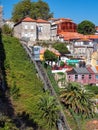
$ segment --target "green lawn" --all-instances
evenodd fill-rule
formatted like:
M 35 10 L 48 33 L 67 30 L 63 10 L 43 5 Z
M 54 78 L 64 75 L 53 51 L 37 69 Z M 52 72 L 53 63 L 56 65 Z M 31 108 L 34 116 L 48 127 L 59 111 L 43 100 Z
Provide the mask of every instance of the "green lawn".
M 20 114 L 24 112 L 28 113 L 31 119 L 32 119 L 40 125 L 42 126 L 44 125 L 45 127 L 44 120 L 45 119 L 40 119 L 39 116 L 39 112 L 37 108 L 37 104 L 41 95 L 43 95 L 43 85 L 39 78 L 37 77 L 35 68 L 33 63 L 31 63 L 31 62 L 25 51 L 19 42 L 19 40 L 13 37 L 5 36 L 3 36 L 2 41 L 3 42 L 5 58 L 4 63 L 6 75 L 6 79 L 8 87 L 11 93 L 13 87 L 15 87 L 19 89 L 18 95 L 16 99 L 13 98 L 13 94 L 11 95 L 10 96 L 11 101 L 14 108 L 16 114 Z

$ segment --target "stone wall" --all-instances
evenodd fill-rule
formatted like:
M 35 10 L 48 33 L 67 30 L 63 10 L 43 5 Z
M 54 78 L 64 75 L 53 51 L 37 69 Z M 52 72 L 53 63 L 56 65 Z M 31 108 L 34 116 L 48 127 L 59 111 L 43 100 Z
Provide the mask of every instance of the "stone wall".
M 38 31 L 37 35 L 37 39 L 40 40 L 50 40 L 50 23 L 38 23 L 37 26 L 38 29 L 36 30 Z

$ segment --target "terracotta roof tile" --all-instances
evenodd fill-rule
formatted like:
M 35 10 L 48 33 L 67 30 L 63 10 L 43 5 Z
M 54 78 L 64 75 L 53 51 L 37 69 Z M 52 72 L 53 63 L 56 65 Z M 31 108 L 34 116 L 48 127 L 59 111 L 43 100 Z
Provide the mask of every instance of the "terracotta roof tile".
M 22 22 L 35 22 L 37 21 L 29 17 L 27 17 L 23 19 Z
M 79 39 L 81 41 L 90 41 L 92 39 L 98 39 L 98 35 L 84 35 L 77 32 L 65 32 L 63 31 L 58 34 L 60 37 L 64 37 L 64 40 L 66 40 Z
M 76 32 L 60 32 L 59 35 L 64 37 L 64 41 L 65 40 L 78 39 L 83 38 L 83 35 Z
M 89 37 L 89 39 L 98 39 L 98 35 L 88 35 Z
M 51 23 L 47 21 L 42 19 L 37 19 L 36 22 L 39 23 Z

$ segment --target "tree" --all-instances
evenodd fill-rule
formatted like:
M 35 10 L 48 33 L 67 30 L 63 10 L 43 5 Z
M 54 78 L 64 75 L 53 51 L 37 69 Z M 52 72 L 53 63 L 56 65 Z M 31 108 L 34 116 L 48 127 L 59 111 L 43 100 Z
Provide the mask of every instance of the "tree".
M 22 1 L 14 5 L 13 11 L 12 14 L 12 20 L 15 22 L 17 22 L 21 19 L 27 15 L 31 14 L 30 13 L 31 7 L 32 4 L 30 0 L 22 0 Z
M 48 61 L 54 62 L 52 61 L 57 61 L 58 57 L 52 52 L 48 50 L 46 50 L 44 54 L 45 61 L 47 61 L 50 62 Z
M 94 34 L 95 32 L 95 27 L 94 23 L 90 22 L 92 21 L 85 20 L 83 21 L 79 24 L 78 23 L 77 31 L 80 33 L 85 35 L 90 34 Z
M 89 117 L 94 115 L 95 111 L 95 104 L 92 100 L 93 94 L 90 92 L 82 88 L 80 88 L 82 87 L 76 84 L 73 84 L 69 83 L 67 87 L 63 90 L 60 96 L 62 102 L 65 104 L 66 108 L 73 110 L 74 112 L 81 115 L 81 116 L 84 115 L 85 117 Z
M 47 3 L 42 1 L 42 0 L 37 1 L 39 2 L 31 2 L 31 0 L 21 0 L 23 1 L 19 2 L 16 4 L 15 5 L 13 9 L 12 16 L 12 20 L 15 22 L 17 22 L 21 19 L 28 15 L 32 18 L 37 19 L 37 18 L 41 18 L 46 20 L 52 17 L 53 17 L 53 13 L 50 13 L 50 9 Z
M 12 29 L 6 24 L 4 24 L 2 28 L 2 33 L 8 35 L 12 35 Z
M 31 17 L 36 19 L 39 18 L 46 20 L 50 19 L 49 18 L 53 17 L 53 13 L 50 12 L 50 9 L 47 3 L 41 0 L 38 0 L 38 2 L 34 2 L 33 1 L 31 10 L 30 15 Z
M 69 53 L 69 52 L 65 44 L 63 43 L 56 43 L 52 46 L 57 50 L 63 55 Z
M 40 117 L 45 119 L 46 121 L 46 123 L 51 130 L 53 127 L 56 127 L 57 120 L 59 119 L 58 112 L 59 112 L 59 108 L 56 102 L 56 100 L 53 96 L 49 96 L 49 95 L 47 92 L 45 95 L 41 97 L 39 103 L 38 104 L 38 108 L 40 111 Z

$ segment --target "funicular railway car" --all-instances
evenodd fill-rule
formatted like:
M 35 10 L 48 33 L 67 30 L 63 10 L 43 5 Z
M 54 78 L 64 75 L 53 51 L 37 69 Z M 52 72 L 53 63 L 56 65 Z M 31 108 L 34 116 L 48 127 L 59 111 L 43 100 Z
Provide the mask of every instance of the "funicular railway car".
M 32 54 L 33 56 L 35 61 L 40 61 L 40 54 L 41 46 L 32 46 Z

